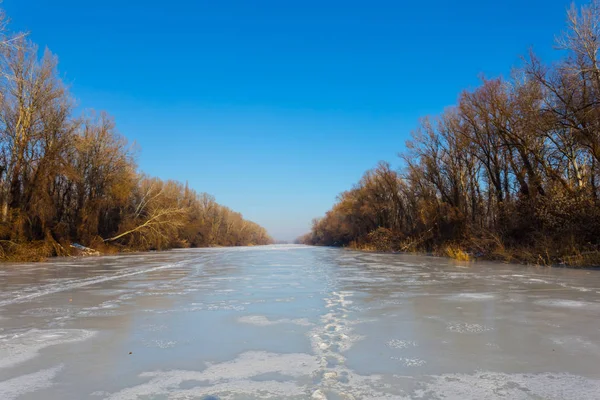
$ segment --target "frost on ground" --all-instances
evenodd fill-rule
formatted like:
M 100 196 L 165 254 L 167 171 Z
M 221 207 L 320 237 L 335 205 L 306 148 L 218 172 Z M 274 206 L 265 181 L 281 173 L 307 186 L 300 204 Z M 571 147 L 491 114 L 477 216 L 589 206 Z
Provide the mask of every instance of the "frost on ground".
M 39 351 L 47 347 L 57 345 L 81 341 L 85 340 L 93 336 L 94 332 L 86 330 L 76 329 L 52 330 L 41 330 L 33 329 L 21 334 L 0 337 L 0 368 L 8 368 L 33 358 L 37 355 Z

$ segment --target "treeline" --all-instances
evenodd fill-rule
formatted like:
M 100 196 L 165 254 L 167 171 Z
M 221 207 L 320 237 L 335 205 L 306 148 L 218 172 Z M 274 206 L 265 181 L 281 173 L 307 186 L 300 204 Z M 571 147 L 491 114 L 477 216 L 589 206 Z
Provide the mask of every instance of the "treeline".
M 352 246 L 377 250 L 424 251 L 461 258 L 480 257 L 545 264 L 561 262 L 574 265 L 598 264 L 600 239 L 600 69 L 598 55 L 600 48 L 600 1 L 594 0 L 590 5 L 568 11 L 568 29 L 557 41 L 557 46 L 567 54 L 559 61 L 551 65 L 544 64 L 532 53 L 509 79 L 484 79 L 479 88 L 461 93 L 457 105 L 446 110 L 442 115 L 423 119 L 406 144 L 407 150 L 401 155 L 402 165 L 399 171 L 392 170 L 386 162 L 367 172 L 353 189 L 341 194 L 338 201 L 325 217 L 314 221 L 311 233 L 302 238 L 304 243 L 335 246 Z
M 132 148 L 123 137 L 117 133 L 113 119 L 105 113 L 91 113 L 81 116 L 74 116 L 74 102 L 57 72 L 57 59 L 46 50 L 40 59 L 37 47 L 22 34 L 8 34 L 3 28 L 0 47 L 0 260 L 34 260 L 56 255 L 66 255 L 75 251 L 70 245 L 75 242 L 104 251 L 164 249 L 173 247 L 258 245 L 270 243 L 271 239 L 263 227 L 243 219 L 240 214 L 220 205 L 210 195 L 197 193 L 177 181 L 164 181 L 138 173 Z M 0 26 L 5 28 L 5 20 L 2 15 Z

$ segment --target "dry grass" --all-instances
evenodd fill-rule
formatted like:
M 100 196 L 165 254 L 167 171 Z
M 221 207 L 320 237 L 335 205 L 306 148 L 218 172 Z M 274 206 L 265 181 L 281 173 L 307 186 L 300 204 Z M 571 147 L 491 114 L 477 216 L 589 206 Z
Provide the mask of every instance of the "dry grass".
M 454 259 L 458 261 L 471 261 L 471 256 L 459 246 L 454 244 L 448 244 L 444 249 L 444 254 L 448 257 Z
M 567 266 L 579 268 L 586 267 L 596 267 L 600 266 L 600 251 L 591 251 L 587 252 L 579 252 L 576 254 L 563 257 L 561 261 L 562 264 Z
M 348 248 L 355 250 L 367 252 L 374 252 L 378 251 L 376 247 L 374 245 L 367 243 L 355 241 L 352 241 L 348 246 Z
M 0 261 L 7 262 L 40 262 L 52 257 L 63 257 L 80 255 L 79 251 L 71 247 L 69 243 L 60 243 L 48 235 L 45 240 L 26 242 L 16 242 L 8 240 L 0 240 Z M 101 254 L 116 254 L 122 250 L 117 246 L 104 244 L 100 242 L 94 243 L 102 248 L 96 249 Z
M 421 254 L 433 254 L 439 256 L 451 258 L 458 261 L 467 262 L 478 259 L 499 261 L 507 263 L 515 263 L 544 266 L 561 265 L 574 268 L 595 267 L 600 267 L 600 250 L 592 247 L 583 250 L 576 240 L 565 238 L 559 242 L 550 238 L 541 235 L 537 237 L 534 246 L 527 246 L 514 243 L 506 244 L 499 236 L 485 232 L 460 243 L 452 242 L 441 243 L 428 248 L 423 240 L 415 240 L 411 238 L 405 238 L 398 245 L 398 249 L 403 252 Z M 366 238 L 362 240 L 356 240 L 350 243 L 348 247 L 352 249 L 369 252 L 391 251 L 385 246 L 380 246 L 378 242 L 374 242 Z
M 0 260 L 8 262 L 38 262 L 43 261 L 49 258 L 56 255 L 55 247 L 50 243 L 46 241 L 39 241 L 24 243 L 19 243 L 4 241 L 0 247 Z

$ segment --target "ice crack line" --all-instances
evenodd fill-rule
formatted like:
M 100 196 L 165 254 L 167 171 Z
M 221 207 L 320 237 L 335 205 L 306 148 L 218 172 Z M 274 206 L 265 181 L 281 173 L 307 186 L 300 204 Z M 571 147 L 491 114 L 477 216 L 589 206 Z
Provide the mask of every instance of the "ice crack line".
M 66 283 L 50 284 L 39 287 L 37 292 L 20 295 L 6 300 L 0 301 L 0 307 L 17 303 L 26 302 L 35 298 L 47 295 L 84 287 L 100 283 L 124 278 L 146 273 L 167 269 L 179 267 L 183 265 L 197 261 L 205 257 L 197 257 L 192 259 L 150 268 L 125 269 L 121 272 L 108 276 L 103 276 L 91 278 L 87 278 L 76 280 Z

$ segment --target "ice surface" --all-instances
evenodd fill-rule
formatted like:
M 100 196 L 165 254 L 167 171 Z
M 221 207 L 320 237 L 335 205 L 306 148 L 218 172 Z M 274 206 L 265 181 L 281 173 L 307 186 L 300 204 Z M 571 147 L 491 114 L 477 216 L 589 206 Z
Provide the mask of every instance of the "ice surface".
M 305 318 L 301 319 L 285 319 L 269 320 L 266 316 L 251 315 L 247 316 L 242 316 L 237 320 L 242 323 L 260 326 L 269 326 L 281 324 L 293 324 L 303 326 L 309 326 L 314 325 Z
M 537 399 L 552 400 L 577 399 L 597 399 L 600 392 L 600 380 L 581 377 L 568 374 L 508 374 L 493 372 L 478 372 L 472 375 L 460 374 L 448 374 L 440 376 L 434 376 L 431 382 L 422 385 L 421 389 L 417 390 L 414 398 L 454 400 L 473 399 L 496 399 L 529 400 Z
M 47 347 L 52 346 L 86 340 L 93 336 L 94 332 L 79 329 L 53 330 L 41 330 L 33 329 L 20 334 L 6 335 L 0 338 L 0 368 L 7 368 L 26 361 L 33 358 L 43 349 Z
M 73 398 L 156 400 L 169 399 L 391 399 L 599 399 L 600 387 L 600 271 L 537 268 L 493 263 L 477 263 L 466 266 L 445 259 L 404 255 L 370 254 L 337 249 L 289 245 L 246 248 L 218 248 L 125 255 L 77 260 L 60 258 L 47 263 L 14 265 L 0 271 L 0 399 L 47 400 Z
M 537 304 L 552 307 L 566 308 L 573 309 L 584 309 L 597 311 L 600 310 L 600 302 L 591 302 L 574 300 L 552 299 L 545 299 L 536 301 Z
M 11 400 L 16 399 L 25 394 L 38 391 L 42 389 L 50 387 L 54 378 L 63 367 L 63 365 L 58 365 L 58 366 L 51 368 L 13 378 L 0 383 L 0 399 L 7 400 Z
M 171 394 L 171 398 L 190 398 L 194 396 L 213 395 L 223 396 L 228 393 L 242 393 L 247 395 L 276 396 L 287 396 L 302 395 L 305 391 L 295 383 L 286 381 L 251 381 L 253 377 L 273 372 L 292 378 L 307 376 L 316 368 L 317 364 L 314 356 L 306 354 L 276 354 L 264 352 L 245 352 L 232 361 L 208 366 L 204 371 L 193 371 L 179 370 L 148 372 L 141 374 L 141 378 L 151 378 L 147 383 L 125 389 L 106 397 L 111 400 L 120 400 L 137 399 L 146 396 L 156 396 Z M 185 389 L 180 388 L 186 382 L 196 382 L 201 383 L 196 387 Z
M 462 323 L 449 323 L 447 326 L 447 330 L 451 332 L 460 333 L 479 333 L 491 330 L 493 329 L 484 325 L 467 323 Z
M 387 344 L 389 347 L 397 349 L 403 349 L 411 347 L 416 347 L 417 343 L 414 341 L 405 340 L 393 339 L 395 340 L 390 340 Z
M 460 301 L 479 301 L 492 300 L 496 298 L 497 296 L 493 294 L 487 293 L 462 293 L 457 295 L 452 296 L 448 296 L 444 299 L 452 301 L 453 300 Z

